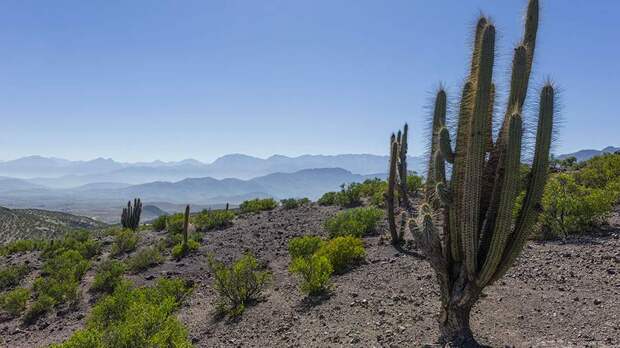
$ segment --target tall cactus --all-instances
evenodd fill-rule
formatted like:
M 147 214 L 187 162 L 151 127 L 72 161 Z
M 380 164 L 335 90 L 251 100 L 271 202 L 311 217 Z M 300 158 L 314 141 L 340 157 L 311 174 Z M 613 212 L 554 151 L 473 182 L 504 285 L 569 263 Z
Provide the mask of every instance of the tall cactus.
M 139 198 L 135 198 L 133 204 L 128 200 L 127 207 L 123 209 L 121 217 L 121 224 L 123 228 L 128 228 L 134 230 L 134 231 L 138 229 L 140 224 L 140 218 L 142 210 L 142 204 Z
M 182 237 L 183 237 L 182 246 L 182 254 L 185 255 L 189 252 L 188 237 L 189 222 L 190 212 L 190 205 L 186 205 L 186 207 L 184 213 L 184 219 Z
M 539 5 L 537 0 L 530 0 L 528 4 L 523 41 L 515 48 L 507 106 L 497 137 L 493 138 L 493 112 L 496 92 L 492 77 L 495 53 L 495 27 L 487 18 L 481 17 L 477 23 L 470 72 L 462 91 L 455 129 L 452 133 L 457 137 L 454 146 L 445 119 L 446 92 L 439 90 L 435 103 L 425 201 L 419 209 L 407 208 L 405 214 L 416 217 L 400 223 L 408 226 L 437 275 L 441 292 L 440 343 L 458 346 L 478 346 L 469 327 L 469 314 L 484 288 L 501 278 L 511 266 L 522 250 L 539 212 L 540 202 L 546 180 L 554 114 L 554 89 L 549 83 L 542 88 L 539 105 L 535 152 L 524 200 L 515 219 L 513 217 L 518 189 L 523 131 L 523 107 L 526 97 L 534 54 Z M 395 165 L 391 163 L 388 187 L 393 189 L 402 178 L 396 175 Z M 397 228 L 394 208 L 388 205 L 388 219 L 393 237 Z M 396 161 L 398 146 L 393 139 L 391 147 L 391 160 Z M 443 226 L 441 232 L 437 227 L 437 216 L 442 216 Z M 446 177 L 445 163 L 451 165 L 450 178 Z

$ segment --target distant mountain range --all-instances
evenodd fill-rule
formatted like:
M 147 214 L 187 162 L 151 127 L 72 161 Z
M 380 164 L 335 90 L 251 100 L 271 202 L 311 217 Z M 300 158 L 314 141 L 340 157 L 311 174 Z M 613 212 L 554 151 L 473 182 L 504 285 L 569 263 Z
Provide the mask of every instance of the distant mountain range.
M 579 161 L 585 161 L 591 158 L 604 154 L 611 153 L 615 153 L 620 151 L 620 147 L 609 146 L 601 150 L 597 150 L 587 149 L 578 151 L 573 153 L 565 154 L 557 156 L 558 159 L 565 159 L 571 157 L 575 157 Z
M 105 183 L 141 184 L 157 181 L 177 181 L 187 178 L 210 177 L 216 179 L 232 178 L 249 179 L 274 173 L 291 173 L 306 169 L 325 168 L 341 168 L 354 173 L 363 175 L 387 172 L 388 156 L 361 154 L 327 155 L 305 155 L 294 157 L 275 155 L 265 159 L 239 154 L 231 154 L 219 158 L 210 164 L 191 159 L 175 162 L 164 162 L 160 161 L 133 163 L 123 163 L 108 159 L 100 158 L 88 161 L 71 161 L 63 159 L 32 156 L 4 162 L 0 162 L 0 176 L 27 179 L 31 183 L 53 188 L 73 188 L 81 185 Z M 421 171 L 424 163 L 421 157 L 409 157 L 410 170 Z
M 385 178 L 385 173 L 361 175 L 339 168 L 320 168 L 318 169 L 306 169 L 291 173 L 274 173 L 247 180 L 229 178 L 225 179 L 215 179 L 210 177 L 196 178 L 187 178 L 176 182 L 160 181 L 137 185 L 105 184 L 92 184 L 66 189 L 54 189 L 31 183 L 25 179 L 0 178 L 0 205 L 23 208 L 30 207 L 52 210 L 59 210 L 77 214 L 83 214 L 101 219 L 105 221 L 114 222 L 118 217 L 114 213 L 111 217 L 107 208 L 115 207 L 118 211 L 124 202 L 135 197 L 140 197 L 143 202 L 165 209 L 153 202 L 163 202 L 175 205 L 191 203 L 204 206 L 219 205 L 230 203 L 234 205 L 248 199 L 260 197 L 272 197 L 279 199 L 294 197 L 307 197 L 315 200 L 327 191 L 338 190 L 342 183 L 360 182 L 369 178 Z

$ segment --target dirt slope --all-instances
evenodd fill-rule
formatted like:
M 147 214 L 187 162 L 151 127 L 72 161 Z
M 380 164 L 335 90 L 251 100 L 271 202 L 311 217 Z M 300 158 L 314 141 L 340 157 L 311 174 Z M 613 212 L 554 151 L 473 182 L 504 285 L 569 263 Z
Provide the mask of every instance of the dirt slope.
M 208 233 L 199 252 L 180 262 L 170 261 L 131 278 L 140 284 L 146 284 L 161 276 L 178 276 L 194 280 L 197 286 L 188 304 L 179 313 L 197 347 L 331 347 L 346 346 L 403 347 L 433 344 L 437 336 L 438 291 L 431 268 L 424 261 L 400 254 L 376 236 L 366 238 L 367 262 L 349 273 L 334 277 L 332 297 L 312 303 L 305 301 L 297 288 L 297 283 L 287 270 L 289 260 L 286 247 L 289 238 L 305 234 L 326 234 L 321 226 L 323 221 L 336 212 L 336 208 L 313 206 L 288 211 L 279 210 L 238 218 L 234 226 L 222 231 Z M 480 342 L 495 346 L 507 345 L 520 347 L 613 346 L 620 345 L 620 235 L 617 228 L 603 236 L 582 238 L 565 243 L 530 243 L 518 263 L 504 280 L 486 290 L 486 296 L 474 310 L 472 327 Z M 265 300 L 247 309 L 241 319 L 235 322 L 213 319 L 215 293 L 211 286 L 211 275 L 206 266 L 206 255 L 213 252 L 218 259 L 228 261 L 250 250 L 271 269 L 275 278 L 265 293 Z M 16 320 L 0 322 L 0 333 L 6 347 L 36 347 L 63 340 L 84 323 L 90 297 L 86 296 L 79 311 L 48 317 L 30 328 L 18 327 Z M 142 244 L 151 243 L 164 235 L 147 231 Z M 89 274 L 84 282 L 84 289 L 88 289 Z

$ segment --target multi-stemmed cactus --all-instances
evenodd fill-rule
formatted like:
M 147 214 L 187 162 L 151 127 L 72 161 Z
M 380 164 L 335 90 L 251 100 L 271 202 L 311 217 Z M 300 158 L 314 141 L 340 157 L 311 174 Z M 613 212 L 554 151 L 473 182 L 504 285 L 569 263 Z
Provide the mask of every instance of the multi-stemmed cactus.
M 134 201 L 133 206 L 130 200 L 129 202 L 128 200 L 127 207 L 123 209 L 121 217 L 121 223 L 123 228 L 127 228 L 131 229 L 135 231 L 139 228 L 141 212 L 142 212 L 142 204 L 139 198 L 135 198 Z
M 447 97 L 443 89 L 437 93 L 432 124 L 432 134 L 424 203 L 415 209 L 411 203 L 401 203 L 399 209 L 395 208 L 394 190 L 406 183 L 406 175 L 399 169 L 406 165 L 406 130 L 399 136 L 392 136 L 390 169 L 387 199 L 388 216 L 393 242 L 398 243 L 402 238 L 397 229 L 404 230 L 406 224 L 437 275 L 441 294 L 440 343 L 458 346 L 477 346 L 469 326 L 470 311 L 480 296 L 483 288 L 498 280 L 506 273 L 522 250 L 539 212 L 541 198 L 546 180 L 554 114 L 554 88 L 549 84 L 543 87 L 540 96 L 538 121 L 534 156 L 523 201 L 517 206 L 523 132 L 522 117 L 534 52 L 538 21 L 538 0 L 530 0 L 527 8 L 524 38 L 514 51 L 509 95 L 503 120 L 494 139 L 493 134 L 493 117 L 495 89 L 492 79 L 495 51 L 495 26 L 484 16 L 477 23 L 470 72 L 462 91 L 455 130 L 452 135 L 446 123 Z M 402 214 L 400 226 L 396 226 L 396 213 Z M 446 163 L 451 165 L 450 177 L 446 178 Z M 519 212 L 512 218 L 515 208 Z M 438 228 L 441 220 L 443 229 Z

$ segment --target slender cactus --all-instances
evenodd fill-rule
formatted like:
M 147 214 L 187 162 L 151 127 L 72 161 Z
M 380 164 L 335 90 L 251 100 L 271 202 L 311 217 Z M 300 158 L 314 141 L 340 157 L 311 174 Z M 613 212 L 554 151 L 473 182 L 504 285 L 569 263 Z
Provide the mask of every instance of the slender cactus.
M 127 202 L 127 207 L 123 209 L 121 216 L 121 224 L 123 228 L 128 228 L 134 230 L 134 231 L 138 229 L 140 224 L 140 218 L 142 210 L 142 204 L 139 198 L 135 198 L 132 206 L 131 200 Z
M 502 277 L 518 257 L 536 220 L 547 175 L 554 114 L 554 89 L 549 83 L 541 90 L 534 159 L 528 178 L 527 190 L 516 219 L 513 217 L 519 186 L 523 132 L 522 118 L 533 60 L 538 23 L 538 0 L 530 0 L 528 4 L 523 41 L 515 48 L 506 110 L 495 140 L 492 132 L 496 89 L 492 79 L 495 53 L 495 27 L 487 18 L 481 17 L 477 23 L 469 75 L 463 89 L 458 110 L 456 129 L 452 133 L 445 123 L 446 92 L 439 90 L 435 101 L 425 197 L 425 202 L 416 210 L 411 201 L 405 210 L 401 204 L 401 216 L 413 217 L 408 221 L 401 221 L 401 228 L 406 223 L 437 275 L 441 293 L 442 311 L 440 318 L 440 343 L 458 346 L 478 346 L 469 327 L 469 314 L 484 288 Z M 405 140 L 407 128 L 396 141 L 393 135 L 388 192 L 393 191 L 399 178 L 395 170 L 399 147 Z M 388 207 L 388 218 L 393 237 L 397 230 L 394 204 Z M 443 217 L 443 231 L 438 228 L 436 217 Z M 451 164 L 450 177 L 446 176 L 445 163 Z M 455 146 L 452 145 L 451 133 L 456 136 Z
M 188 204 L 185 209 L 184 215 L 183 232 L 182 231 L 183 237 L 183 243 L 182 247 L 184 256 L 189 251 L 188 238 L 189 219 L 190 213 L 190 207 Z

